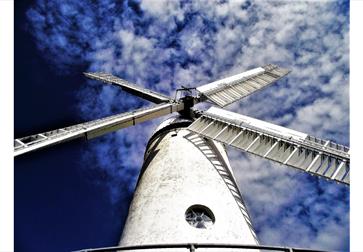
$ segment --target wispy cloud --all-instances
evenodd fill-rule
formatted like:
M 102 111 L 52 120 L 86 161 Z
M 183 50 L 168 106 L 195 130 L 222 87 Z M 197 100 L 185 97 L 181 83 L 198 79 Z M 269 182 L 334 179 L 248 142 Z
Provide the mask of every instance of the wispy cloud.
M 349 1 L 230 1 L 195 1 L 191 2 L 163 1 L 130 1 L 118 2 L 103 0 L 92 4 L 79 1 L 39 1 L 28 12 L 30 27 L 39 48 L 47 59 L 65 74 L 76 64 L 89 63 L 89 71 L 106 71 L 149 88 L 169 94 L 180 84 L 198 85 L 268 63 L 275 63 L 293 70 L 290 75 L 276 84 L 256 94 L 230 106 L 230 110 L 276 123 L 323 138 L 327 138 L 343 144 L 349 144 Z M 246 199 L 262 243 L 289 245 L 338 250 L 349 250 L 349 189 L 305 174 L 230 149 L 230 158 L 242 191 Z M 146 142 L 157 122 L 150 122 L 97 139 L 87 150 L 84 157 L 95 169 L 102 170 L 106 174 L 103 182 L 108 183 L 113 201 L 122 198 L 122 191 L 114 189 L 122 186 L 131 191 L 135 185 L 136 175 L 142 163 L 142 156 Z M 141 106 L 145 103 L 114 88 L 90 81 L 78 94 L 80 101 L 79 110 L 84 119 L 99 117 Z

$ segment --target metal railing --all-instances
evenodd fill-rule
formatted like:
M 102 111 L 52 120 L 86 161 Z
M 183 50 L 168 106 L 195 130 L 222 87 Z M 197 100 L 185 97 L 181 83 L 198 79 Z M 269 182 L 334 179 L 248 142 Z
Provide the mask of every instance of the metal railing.
M 179 248 L 183 248 L 188 250 L 191 252 L 197 252 L 198 249 L 203 248 L 209 248 L 214 249 L 218 248 L 223 249 L 241 249 L 241 251 L 248 249 L 253 249 L 257 251 L 270 251 L 293 252 L 326 252 L 328 251 L 308 249 L 287 247 L 275 246 L 256 245 L 236 244 L 230 244 L 208 243 L 179 243 L 177 244 L 152 244 L 146 245 L 124 246 L 120 246 L 97 248 L 85 249 L 72 252 L 109 252 L 120 251 L 139 250 L 158 249 Z

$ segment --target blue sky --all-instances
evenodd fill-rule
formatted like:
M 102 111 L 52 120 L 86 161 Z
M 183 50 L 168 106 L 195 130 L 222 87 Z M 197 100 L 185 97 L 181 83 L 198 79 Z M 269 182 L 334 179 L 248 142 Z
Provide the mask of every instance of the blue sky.
M 172 95 L 174 89 L 183 85 L 196 86 L 269 63 L 276 63 L 293 71 L 277 84 L 229 106 L 230 110 L 282 125 L 322 138 L 349 145 L 349 1 L 343 1 L 230 1 L 193 1 L 100 1 L 96 4 L 85 1 L 45 1 L 37 0 L 24 11 L 28 22 L 23 25 L 25 32 L 29 34 L 39 55 L 51 68 L 51 73 L 59 78 L 71 81 L 80 69 L 84 71 L 106 71 L 140 85 Z M 349 189 L 344 186 L 313 177 L 229 148 L 229 155 L 242 193 L 245 198 L 261 243 L 338 250 L 349 250 Z M 142 161 L 142 153 L 153 130 L 161 120 L 155 120 L 99 138 L 82 147 L 80 172 L 88 174 L 93 171 L 104 176 L 87 176 L 91 184 L 105 186 L 111 204 L 120 205 L 132 193 Z M 73 102 L 69 105 L 80 121 L 92 119 L 143 106 L 146 102 L 126 94 L 117 89 L 77 77 L 77 84 L 66 84 Z

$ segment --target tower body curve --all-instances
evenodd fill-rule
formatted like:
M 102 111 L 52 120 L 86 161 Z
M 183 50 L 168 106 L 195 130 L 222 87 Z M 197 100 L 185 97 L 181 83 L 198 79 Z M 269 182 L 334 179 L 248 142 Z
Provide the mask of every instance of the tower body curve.
M 190 132 L 185 127 L 185 121 L 177 123 L 165 123 L 151 138 L 146 149 L 144 163 L 139 178 L 120 242 L 120 246 L 129 246 L 151 244 L 192 243 L 220 243 L 243 244 L 258 244 L 257 239 L 244 203 L 238 188 L 223 145 Z

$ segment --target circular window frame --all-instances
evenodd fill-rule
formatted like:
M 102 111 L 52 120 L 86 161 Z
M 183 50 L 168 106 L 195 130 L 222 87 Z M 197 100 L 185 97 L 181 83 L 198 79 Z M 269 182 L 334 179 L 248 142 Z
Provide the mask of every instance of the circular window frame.
M 191 226 L 198 229 L 208 229 L 212 227 L 215 223 L 215 216 L 211 209 L 204 205 L 199 204 L 195 204 L 187 208 L 184 215 L 185 217 L 185 221 Z M 203 217 L 201 216 L 206 216 L 210 219 L 206 222 L 207 221 L 203 218 L 203 222 L 199 222 L 200 226 L 195 220 L 193 221 L 186 219 L 189 217 L 190 219 L 190 214 L 194 214 L 194 218 Z M 199 214 L 203 213 L 202 214 L 202 215 Z M 207 225 L 205 224 L 208 223 Z

